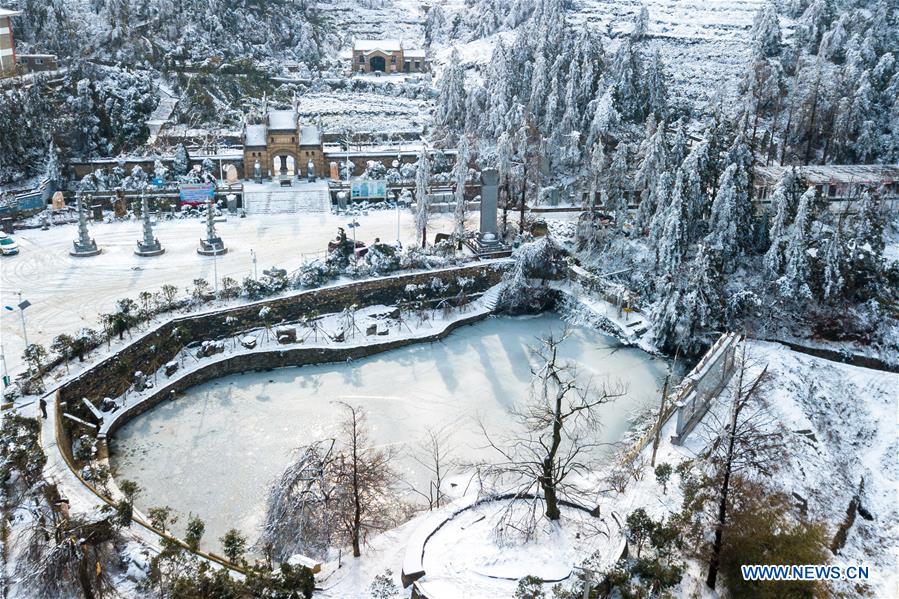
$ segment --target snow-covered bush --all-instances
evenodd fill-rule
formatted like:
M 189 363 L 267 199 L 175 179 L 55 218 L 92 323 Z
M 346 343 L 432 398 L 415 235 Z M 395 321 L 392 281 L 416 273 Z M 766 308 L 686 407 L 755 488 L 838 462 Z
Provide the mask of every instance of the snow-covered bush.
M 567 266 L 564 251 L 551 237 L 547 236 L 517 248 L 513 254 L 515 261 L 513 268 L 503 276 L 504 286 L 499 298 L 498 305 L 500 309 L 514 314 L 539 312 L 545 310 L 554 304 L 557 294 L 544 284 L 547 279 L 557 279 L 563 277 Z
M 371 274 L 375 276 L 382 275 L 399 269 L 400 265 L 400 258 L 396 249 L 392 246 L 385 244 L 374 244 L 366 254 L 365 261 L 370 268 Z

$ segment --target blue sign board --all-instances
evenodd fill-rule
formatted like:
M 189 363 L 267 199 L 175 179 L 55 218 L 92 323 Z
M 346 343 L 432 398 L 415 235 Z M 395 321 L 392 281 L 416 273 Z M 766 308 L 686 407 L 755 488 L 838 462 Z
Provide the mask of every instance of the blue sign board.
M 386 181 L 382 179 L 380 180 L 368 180 L 363 179 L 351 181 L 351 199 L 367 199 L 371 198 L 384 199 L 386 196 Z
M 215 186 L 211 183 L 205 184 L 184 184 L 180 186 L 180 202 L 187 204 L 200 204 L 208 202 L 215 195 Z

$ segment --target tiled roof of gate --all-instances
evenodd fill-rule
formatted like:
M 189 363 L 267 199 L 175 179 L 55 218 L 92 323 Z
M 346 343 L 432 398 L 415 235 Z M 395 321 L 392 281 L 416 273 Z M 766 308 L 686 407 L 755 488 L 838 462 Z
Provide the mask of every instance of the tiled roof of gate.
M 262 147 L 267 145 L 266 140 L 267 134 L 266 125 L 246 125 L 244 144 L 245 146 Z
M 321 145 L 321 136 L 318 127 L 310 125 L 300 127 L 300 145 L 313 145 L 317 146 Z
M 290 130 L 295 130 L 297 121 L 296 114 L 293 110 L 273 110 L 268 112 L 268 123 L 269 129 L 281 131 Z

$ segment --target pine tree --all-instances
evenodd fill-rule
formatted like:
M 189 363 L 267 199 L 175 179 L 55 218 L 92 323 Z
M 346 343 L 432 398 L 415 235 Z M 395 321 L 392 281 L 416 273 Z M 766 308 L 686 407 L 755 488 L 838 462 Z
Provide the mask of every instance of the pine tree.
M 655 344 L 664 351 L 671 352 L 676 348 L 677 338 L 677 329 L 680 318 L 681 298 L 681 291 L 675 283 L 674 273 L 669 272 L 663 275 L 657 301 L 651 306 L 650 315 L 653 323 L 652 338 Z
M 672 189 L 675 183 L 675 178 L 670 172 L 665 171 L 658 177 L 658 181 L 653 186 L 653 201 L 655 205 L 654 211 L 648 221 L 649 227 L 650 246 L 656 248 L 663 235 Z
M 591 218 L 595 217 L 596 199 L 596 195 L 600 190 L 604 188 L 604 176 L 606 171 L 604 145 L 601 141 L 597 141 L 593 146 L 589 168 L 590 172 L 589 206 L 591 213 Z
M 709 168 L 710 161 L 708 155 L 709 143 L 704 140 L 695 145 L 683 162 L 679 171 L 682 175 L 682 197 L 686 214 L 684 221 L 687 244 L 702 237 L 706 231 L 706 216 L 710 206 L 710 200 L 708 192 Z
M 615 106 L 614 98 L 615 90 L 613 86 L 606 89 L 600 97 L 596 100 L 594 110 L 593 117 L 588 136 L 588 144 L 591 146 L 598 141 L 607 138 L 617 125 L 620 118 Z
M 791 229 L 785 252 L 785 274 L 778 282 L 781 294 L 798 301 L 811 299 L 812 295 L 809 284 L 809 258 L 808 253 L 811 237 L 811 227 L 815 197 L 815 187 L 810 187 L 801 197 L 794 222 Z
M 672 169 L 678 169 L 686 158 L 688 151 L 688 141 L 683 119 L 679 119 L 676 124 L 675 131 L 670 147 L 669 163 Z
M 719 271 L 707 247 L 700 243 L 696 255 L 689 265 L 686 285 L 683 291 L 678 330 L 678 344 L 687 354 L 696 354 L 704 346 L 698 332 L 716 328 L 721 311 L 721 297 L 722 279 Z
M 438 125 L 455 131 L 460 130 L 464 127 L 466 120 L 465 108 L 466 110 L 465 77 L 458 51 L 454 46 L 450 59 L 449 64 L 440 83 L 436 113 L 436 121 Z
M 737 178 L 739 167 L 735 164 L 731 164 L 725 171 L 716 195 L 712 205 L 709 223 L 709 231 L 705 241 L 722 254 L 725 264 L 732 269 L 735 265 L 736 258 L 742 249 L 741 238 L 738 228 L 738 204 L 742 201 L 739 195 Z
M 58 190 L 62 181 L 62 177 L 56 148 L 52 140 L 49 145 L 47 159 L 44 174 L 44 178 L 47 182 L 51 191 Z
M 777 10 L 773 3 L 768 2 L 755 13 L 751 35 L 753 54 L 754 58 L 766 58 L 778 56 L 781 52 L 781 33 L 777 15 Z
M 680 266 L 686 251 L 689 242 L 686 233 L 686 225 L 687 213 L 683 195 L 683 173 L 679 170 L 675 178 L 675 183 L 670 195 L 670 203 L 666 211 L 662 232 L 656 247 L 657 256 L 656 267 L 657 272 L 672 273 Z
M 416 229 L 421 239 L 421 247 L 424 248 L 427 243 L 427 228 L 429 216 L 430 197 L 429 190 L 430 164 L 427 149 L 423 146 L 418 157 L 416 176 L 416 191 L 415 195 L 416 205 Z
M 841 233 L 839 225 L 827 243 L 823 261 L 823 299 L 826 301 L 831 301 L 841 296 L 844 288 L 843 267 L 843 251 Z
M 607 209 L 611 210 L 614 216 L 616 227 L 621 231 L 628 218 L 627 183 L 627 161 L 628 147 L 626 143 L 621 142 L 616 149 L 609 169 L 609 173 L 605 180 L 605 186 L 604 193 Z
M 71 101 L 73 112 L 74 135 L 73 144 L 73 150 L 79 158 L 88 160 L 96 156 L 98 148 L 98 141 L 100 120 L 97 116 L 94 104 L 90 80 L 85 78 L 78 81 L 76 85 L 76 95 Z
M 634 22 L 634 27 L 631 36 L 633 40 L 638 41 L 642 40 L 648 31 L 649 23 L 649 13 L 645 4 L 641 4 L 640 11 Z
M 885 245 L 883 234 L 885 223 L 883 214 L 876 197 L 866 190 L 862 195 L 858 210 L 851 227 L 852 237 L 849 249 L 847 276 L 852 280 L 851 291 L 858 292 L 868 287 L 872 287 L 882 284 L 883 277 L 881 275 Z
M 787 171 L 775 187 L 771 197 L 771 207 L 775 215 L 769 233 L 770 244 L 763 261 L 766 270 L 770 276 L 777 278 L 783 273 L 784 261 L 784 252 L 789 232 L 789 227 L 793 218 L 791 202 L 788 193 L 788 187 L 792 184 L 791 177 L 791 171 Z
M 658 176 L 669 167 L 665 128 L 665 122 L 661 121 L 657 126 L 645 145 L 645 151 L 641 162 L 635 174 L 635 183 L 638 189 L 645 189 L 653 184 Z
M 184 145 L 179 143 L 175 149 L 173 160 L 173 172 L 176 177 L 185 176 L 189 172 L 190 164 L 189 156 Z
M 652 52 L 644 77 L 644 84 L 643 88 L 646 95 L 646 114 L 652 114 L 661 119 L 665 118 L 668 110 L 668 98 L 665 74 L 664 69 L 657 47 Z

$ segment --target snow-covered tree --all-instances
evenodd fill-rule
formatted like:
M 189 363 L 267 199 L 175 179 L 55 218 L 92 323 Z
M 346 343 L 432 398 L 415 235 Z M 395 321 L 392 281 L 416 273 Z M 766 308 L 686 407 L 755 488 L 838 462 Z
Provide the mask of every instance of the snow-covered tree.
M 704 345 L 700 336 L 701 332 L 716 328 L 722 309 L 721 289 L 722 282 L 719 270 L 706 245 L 700 244 L 695 257 L 687 267 L 687 278 L 681 301 L 680 318 L 678 326 L 678 344 L 687 354 L 696 354 Z
M 681 300 L 682 293 L 674 278 L 674 273 L 668 272 L 662 275 L 659 287 L 658 299 L 654 302 L 650 310 L 650 316 L 653 323 L 652 338 L 654 342 L 660 349 L 673 353 L 677 345 L 677 335 L 680 318 Z
M 665 117 L 668 111 L 668 97 L 665 72 L 663 64 L 659 54 L 658 48 L 655 48 L 651 55 L 643 76 L 643 89 L 646 96 L 646 114 L 653 114 L 660 119 Z
M 789 227 L 795 215 L 796 203 L 794 199 L 799 181 L 795 170 L 787 170 L 776 185 L 771 195 L 770 204 L 774 217 L 769 230 L 769 236 L 770 244 L 765 254 L 763 262 L 768 275 L 776 279 L 783 273 L 784 259 L 784 252 L 789 236 Z
M 602 141 L 597 141 L 593 147 L 589 166 L 590 172 L 589 207 L 592 215 L 596 207 L 596 195 L 600 190 L 604 188 L 604 179 L 606 168 L 604 147 Z
M 759 8 L 754 17 L 751 35 L 753 54 L 755 58 L 765 58 L 777 56 L 781 53 L 781 33 L 775 5 L 771 2 L 767 2 L 763 7 Z
M 436 112 L 436 124 L 452 130 L 459 130 L 464 127 L 466 120 L 466 107 L 465 76 L 458 50 L 454 47 L 447 68 L 440 82 Z
M 188 153 L 184 145 L 179 143 L 175 149 L 173 160 L 173 174 L 178 177 L 187 175 L 190 167 L 190 161 Z
M 863 290 L 867 287 L 875 288 L 883 283 L 884 277 L 881 276 L 885 244 L 883 236 L 885 221 L 882 207 L 876 196 L 866 190 L 862 195 L 857 213 L 851 223 L 851 229 L 852 237 L 849 244 L 847 279 L 852 281 L 851 287 L 853 292 L 858 292 Z
M 617 125 L 620 117 L 615 107 L 614 95 L 615 91 L 614 86 L 606 89 L 601 96 L 597 99 L 588 136 L 588 144 L 591 146 L 598 141 L 607 138 Z
M 656 271 L 663 273 L 673 273 L 679 267 L 686 252 L 688 241 L 686 231 L 686 223 L 687 215 L 686 204 L 683 197 L 683 173 L 680 169 L 675 178 L 674 186 L 670 195 L 670 202 L 665 212 L 659 241 L 655 248 L 656 254 Z
M 52 140 L 49 145 L 47 159 L 44 172 L 44 178 L 50 186 L 50 190 L 57 190 L 62 182 L 62 177 L 56 148 Z
M 641 4 L 640 10 L 634 22 L 634 26 L 631 35 L 632 39 L 639 41 L 643 39 L 648 31 L 649 23 L 649 14 L 648 9 L 645 4 Z
M 827 301 L 831 301 L 837 298 L 842 294 L 844 287 L 843 269 L 844 267 L 844 253 L 842 239 L 839 225 L 826 243 L 823 260 L 823 298 Z
M 688 152 L 688 140 L 683 119 L 679 119 L 676 124 L 674 134 L 670 146 L 669 163 L 672 169 L 679 168 L 687 156 Z
M 426 148 L 422 147 L 418 158 L 415 182 L 416 186 L 415 196 L 416 204 L 416 212 L 415 217 L 416 229 L 421 239 L 421 246 L 425 247 L 427 243 L 427 228 L 429 217 L 430 196 L 429 191 L 430 165 L 428 153 Z
M 604 197 L 606 209 L 613 213 L 617 228 L 620 230 L 628 219 L 628 201 L 627 194 L 629 190 L 627 179 L 627 169 L 628 147 L 626 143 L 621 142 L 616 149 L 608 173 L 605 178 Z
M 668 150 L 665 137 L 665 123 L 663 121 L 657 125 L 655 130 L 644 145 L 644 154 L 635 174 L 635 188 L 641 190 L 641 199 L 638 212 L 637 221 L 640 226 L 644 226 L 648 224 L 656 209 L 656 184 L 660 175 L 668 169 Z
M 813 211 L 816 194 L 814 187 L 810 187 L 800 198 L 796 216 L 792 226 L 785 250 L 785 275 L 778 280 L 779 291 L 786 297 L 799 301 L 811 299 L 812 295 L 809 283 L 810 272 L 808 251 L 811 245 L 811 226 L 813 218 Z

